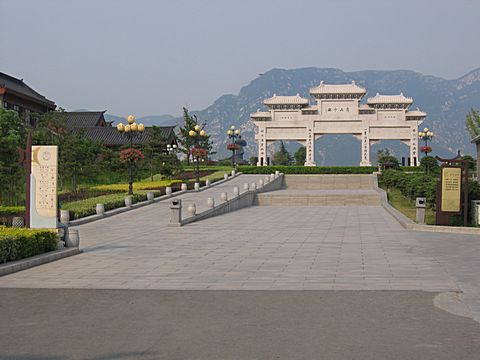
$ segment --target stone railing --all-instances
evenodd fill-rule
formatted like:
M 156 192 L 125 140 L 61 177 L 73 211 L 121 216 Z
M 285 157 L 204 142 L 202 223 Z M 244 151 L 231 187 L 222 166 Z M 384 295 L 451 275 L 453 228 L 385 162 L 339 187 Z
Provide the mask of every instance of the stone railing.
M 284 184 L 284 174 L 277 172 L 275 174 L 271 174 L 256 182 L 248 184 L 244 183 L 243 192 L 237 187 L 233 187 L 233 197 L 228 200 L 228 194 L 224 192 L 220 194 L 220 199 L 217 200 L 211 197 L 207 199 L 207 204 L 208 210 L 204 211 L 200 213 L 196 213 L 196 208 L 195 204 L 190 204 L 186 210 L 190 216 L 182 219 L 182 204 L 180 199 L 176 200 L 172 200 L 172 204 L 170 208 L 171 213 L 169 226 L 177 227 L 208 218 L 251 206 L 255 204 L 257 194 L 270 191 L 280 190 Z

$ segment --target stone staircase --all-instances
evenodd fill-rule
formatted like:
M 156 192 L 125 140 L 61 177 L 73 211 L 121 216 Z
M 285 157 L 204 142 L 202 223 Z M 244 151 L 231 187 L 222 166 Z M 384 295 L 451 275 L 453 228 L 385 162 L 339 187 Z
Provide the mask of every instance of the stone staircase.
M 285 175 L 284 189 L 268 193 L 258 194 L 256 204 L 263 206 L 283 205 L 302 206 L 347 206 L 351 205 L 374 206 L 381 206 L 381 196 L 379 192 L 375 190 L 375 179 L 373 175 L 353 174 L 321 175 Z

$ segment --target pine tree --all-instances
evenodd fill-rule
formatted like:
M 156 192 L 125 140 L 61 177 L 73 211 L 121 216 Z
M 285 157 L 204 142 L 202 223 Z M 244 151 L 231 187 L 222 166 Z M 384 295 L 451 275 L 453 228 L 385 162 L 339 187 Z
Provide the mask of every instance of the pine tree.
M 281 141 L 280 148 L 277 152 L 274 153 L 273 161 L 275 165 L 289 165 L 291 162 L 291 156 L 287 150 L 283 142 L 284 141 Z

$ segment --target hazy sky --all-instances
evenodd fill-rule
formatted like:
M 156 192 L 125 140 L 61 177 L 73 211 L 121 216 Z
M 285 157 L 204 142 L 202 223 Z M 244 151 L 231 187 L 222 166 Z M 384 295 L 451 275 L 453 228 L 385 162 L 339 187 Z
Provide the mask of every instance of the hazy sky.
M 125 116 L 130 113 L 138 115 L 165 114 L 180 115 L 182 105 L 192 109 L 203 109 L 225 93 L 236 93 L 261 73 L 273 68 L 336 67 L 347 71 L 370 69 L 409 69 L 450 79 L 457 78 L 480 66 L 479 26 L 480 0 L 286 0 L 202 0 L 117 0 L 0 0 L 0 71 L 22 78 L 35 89 L 68 110 L 83 108 L 94 110 L 107 109 L 109 113 Z

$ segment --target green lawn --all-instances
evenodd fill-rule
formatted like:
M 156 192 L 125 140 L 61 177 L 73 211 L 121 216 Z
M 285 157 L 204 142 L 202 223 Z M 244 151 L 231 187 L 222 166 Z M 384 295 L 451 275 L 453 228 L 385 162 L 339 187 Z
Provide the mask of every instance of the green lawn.
M 388 191 L 388 199 L 390 203 L 393 207 L 401 212 L 406 216 L 415 222 L 416 215 L 416 211 L 415 202 L 402 195 L 400 191 L 396 189 L 392 189 Z M 433 209 L 427 207 L 426 212 L 426 224 L 433 225 L 435 224 L 435 213 Z

